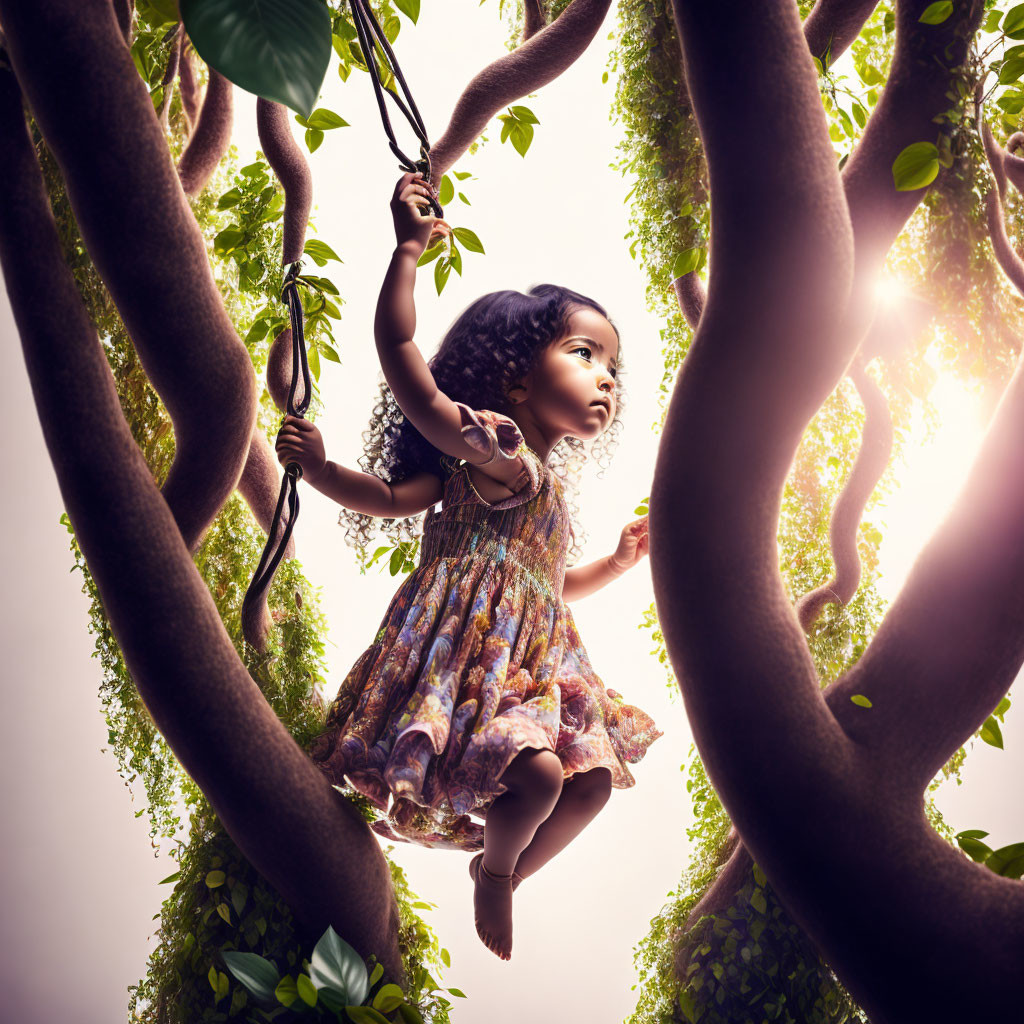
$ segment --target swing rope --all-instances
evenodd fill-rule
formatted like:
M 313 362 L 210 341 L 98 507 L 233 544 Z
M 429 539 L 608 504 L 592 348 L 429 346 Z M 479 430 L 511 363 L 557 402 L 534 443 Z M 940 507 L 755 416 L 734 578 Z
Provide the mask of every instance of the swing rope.
M 298 481 L 302 475 L 301 466 L 294 461 L 286 465 L 282 484 L 267 541 L 247 595 L 261 593 L 270 583 L 284 554 L 299 512 Z M 302 419 L 311 401 L 311 381 L 303 330 L 303 311 L 297 283 L 302 262 L 298 260 L 287 266 L 281 297 L 288 304 L 291 324 L 292 358 L 291 382 L 287 399 L 287 413 Z M 289 510 L 287 523 L 281 531 L 281 516 L 286 500 Z M 302 382 L 302 398 L 297 404 L 295 398 L 300 378 Z
M 382 122 L 389 141 L 389 148 L 399 160 L 401 168 L 408 172 L 421 171 L 429 182 L 431 178 L 429 150 L 430 144 L 424 123 L 393 50 L 367 0 L 350 0 L 350 7 L 367 68 L 370 75 Z M 408 121 L 420 143 L 421 160 L 414 161 L 399 147 L 384 98 L 385 92 L 391 97 Z M 396 91 L 383 85 L 376 55 L 386 66 L 391 75 L 399 84 L 409 105 L 404 102 Z M 435 216 L 443 218 L 443 209 L 432 195 L 430 205 Z M 375 51 L 375 45 L 379 46 L 379 51 Z
M 391 151 L 399 159 L 401 168 L 408 172 L 421 172 L 430 183 L 430 145 L 423 120 L 412 96 L 393 50 L 367 0 L 350 0 L 352 16 Z M 298 481 L 303 474 L 299 463 L 287 463 L 281 488 L 265 547 L 243 603 L 243 613 L 264 596 L 283 557 L 299 513 Z M 291 324 L 292 358 L 291 381 L 287 399 L 287 413 L 302 419 L 311 401 L 312 387 L 303 330 L 303 310 L 298 290 L 299 272 L 302 266 L 301 259 L 286 266 L 281 298 L 288 303 Z M 384 98 L 384 92 L 388 93 L 406 118 L 420 143 L 420 160 L 414 161 L 399 147 Z M 378 60 L 385 65 L 391 77 L 399 83 L 406 100 L 381 81 Z M 443 208 L 432 194 L 429 201 L 432 212 L 438 217 L 443 217 Z M 296 404 L 295 397 L 301 375 L 302 399 Z M 282 513 L 287 502 L 288 518 L 282 530 Z

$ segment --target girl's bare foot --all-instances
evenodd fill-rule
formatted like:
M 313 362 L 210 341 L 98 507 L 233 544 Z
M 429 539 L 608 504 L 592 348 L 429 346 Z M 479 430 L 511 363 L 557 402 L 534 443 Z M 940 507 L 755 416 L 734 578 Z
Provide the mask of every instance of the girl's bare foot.
M 503 960 L 510 960 L 512 941 L 512 909 L 513 875 L 503 876 L 494 875 L 483 866 L 483 853 L 477 855 L 470 861 L 469 870 L 475 884 L 474 897 L 475 923 L 479 937 L 488 948 Z

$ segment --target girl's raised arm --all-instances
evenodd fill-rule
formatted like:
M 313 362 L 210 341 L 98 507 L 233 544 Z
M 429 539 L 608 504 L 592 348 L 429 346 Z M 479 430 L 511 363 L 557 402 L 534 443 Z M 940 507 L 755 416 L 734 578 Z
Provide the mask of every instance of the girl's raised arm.
M 449 232 L 449 226 L 441 219 L 420 214 L 419 208 L 427 205 L 430 190 L 422 175 L 407 173 L 398 182 L 391 203 L 397 243 L 379 295 L 374 327 L 378 355 L 384 375 L 402 412 L 431 444 L 446 454 L 476 465 L 484 464 L 488 457 L 466 442 L 462 434 L 463 420 L 455 403 L 439 389 L 427 364 L 413 339 L 416 325 L 414 290 L 417 262 L 432 240 Z M 486 473 L 506 484 L 511 485 L 522 471 L 517 462 L 499 462 L 488 465 Z

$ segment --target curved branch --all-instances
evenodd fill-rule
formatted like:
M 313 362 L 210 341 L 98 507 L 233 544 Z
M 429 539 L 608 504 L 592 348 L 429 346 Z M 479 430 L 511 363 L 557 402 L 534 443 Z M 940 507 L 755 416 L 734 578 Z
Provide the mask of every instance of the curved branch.
M 181 51 L 179 62 L 179 85 L 182 104 L 187 120 L 190 134 L 195 129 L 199 107 L 193 59 L 193 51 L 186 33 L 182 31 L 180 47 Z
M 543 5 L 542 0 L 524 0 L 524 26 L 522 40 L 524 43 L 547 25 L 547 20 Z
M 694 271 L 673 280 L 672 285 L 674 289 L 680 309 L 691 329 L 696 330 L 706 301 L 706 290 L 698 274 Z
M 272 400 L 280 411 L 285 412 L 292 378 L 292 331 L 290 326 L 284 328 L 271 344 L 268 355 L 266 374 L 267 388 Z M 301 403 L 304 399 L 303 381 L 300 373 L 297 383 L 295 399 L 296 403 Z
M 259 526 L 268 534 L 271 528 L 281 483 L 275 454 L 258 423 L 254 428 L 248 456 L 237 488 L 249 506 Z M 283 557 L 289 559 L 295 557 L 295 540 L 293 535 L 288 542 Z M 284 515 L 281 530 L 287 523 L 287 515 Z
M 0 203 L 0 262 L 21 340 L 33 394 L 63 500 L 131 676 L 167 743 L 210 800 L 226 829 L 249 860 L 281 893 L 312 940 L 332 924 L 364 957 L 374 953 L 396 981 L 402 981 L 397 912 L 389 870 L 374 835 L 354 807 L 335 792 L 278 720 L 239 658 L 176 525 L 124 420 L 107 359 L 65 262 L 13 75 L 0 69 L 0 188 L 7 201 Z M 105 22 L 95 4 L 63 3 L 28 5 L 3 0 L 0 10 L 16 62 L 25 57 L 23 11 L 56 8 L 62 26 L 74 25 L 75 31 L 39 31 L 39 44 L 47 49 L 46 74 L 75 65 L 80 54 L 62 52 L 85 34 L 92 82 L 104 81 L 106 67 L 117 64 L 105 43 L 118 30 L 110 12 L 109 30 L 100 41 L 90 37 L 90 27 Z M 208 344 L 194 352 L 172 349 L 175 358 L 197 377 L 219 376 L 216 345 Z M 156 215 L 176 224 L 179 191 L 165 159 L 167 188 L 154 201 Z M 149 317 L 164 315 L 151 302 L 167 275 L 149 268 Z M 82 94 L 121 130 L 125 124 L 91 94 Z M 102 194 L 124 198 L 115 187 Z
M 551 82 L 571 66 L 587 48 L 601 26 L 612 0 L 574 0 L 559 17 L 510 53 L 492 62 L 470 81 L 457 103 L 447 128 L 430 150 L 431 175 L 437 182 L 478 137 L 492 117 L 505 106 Z
M 285 194 L 283 221 L 284 236 L 282 262 L 285 266 L 301 258 L 312 199 L 312 181 L 308 163 L 291 135 L 289 111 L 282 105 L 258 97 L 256 106 L 257 126 L 260 143 L 271 167 L 282 184 Z
M 204 188 L 226 152 L 230 143 L 233 117 L 233 84 L 213 68 L 208 66 L 208 82 L 198 122 L 192 135 L 179 160 L 178 173 L 182 188 L 190 198 L 196 197 Z
M 825 70 L 833 65 L 838 58 L 854 41 L 877 5 L 878 0 L 817 0 L 804 22 L 804 32 L 811 54 L 818 59 Z
M 205 242 L 168 158 L 166 140 L 108 1 L 53 0 L 43 5 L 0 0 L 0 9 L 11 62 L 41 132 L 60 165 L 70 201 L 88 251 L 111 294 L 147 374 L 170 413 L 175 432 L 175 457 L 162 491 L 189 549 L 195 549 L 221 506 L 235 488 L 247 454 L 256 410 L 255 382 L 250 359 L 229 318 L 209 265 Z M 55 40 L 60 40 L 61 60 L 54 59 Z
M 834 507 L 830 525 L 830 545 L 836 569 L 834 577 L 825 584 L 805 594 L 796 604 L 797 616 L 804 631 L 809 632 L 826 606 L 833 603 L 844 607 L 855 595 L 860 582 L 861 565 L 857 544 L 857 534 L 864 508 L 888 465 L 893 443 L 893 424 L 886 396 L 876 382 L 867 374 L 862 360 L 858 359 L 851 365 L 848 375 L 854 383 L 863 404 L 865 415 L 860 447 L 850 474 Z
M 113 5 L 118 24 L 124 40 L 127 45 L 131 46 L 131 38 L 133 18 L 135 10 L 135 0 L 113 0 Z
M 168 124 L 169 113 L 174 90 L 174 83 L 178 73 L 181 49 L 181 40 L 184 35 L 184 25 L 179 23 L 175 36 L 175 44 L 171 49 L 165 71 L 161 82 L 163 90 L 158 116 L 161 125 L 166 129 Z

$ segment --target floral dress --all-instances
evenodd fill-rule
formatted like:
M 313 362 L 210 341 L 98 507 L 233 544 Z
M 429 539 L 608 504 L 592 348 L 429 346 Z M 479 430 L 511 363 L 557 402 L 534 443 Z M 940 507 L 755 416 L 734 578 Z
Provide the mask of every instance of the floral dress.
M 518 461 L 520 472 L 510 497 L 489 505 L 475 491 L 464 463 L 445 482 L 441 511 L 426 514 L 419 564 L 392 599 L 376 638 L 351 669 L 329 711 L 325 730 L 311 745 L 312 759 L 336 786 L 347 782 L 387 815 L 372 827 L 388 839 L 470 851 L 483 849 L 483 826 L 476 821 L 505 788 L 499 777 L 523 748 L 550 749 L 561 759 L 565 778 L 599 767 L 609 768 L 615 789 L 636 784 L 626 762 L 638 762 L 661 733 L 647 714 L 605 687 L 593 669 L 561 594 L 571 522 L 558 479 L 526 444 L 514 421 L 489 411 L 472 411 L 460 404 L 465 440 L 493 460 Z

